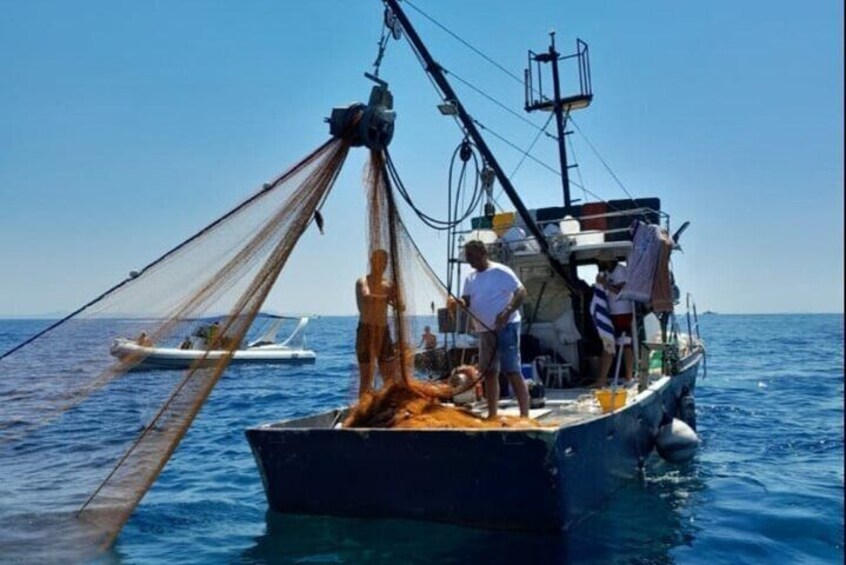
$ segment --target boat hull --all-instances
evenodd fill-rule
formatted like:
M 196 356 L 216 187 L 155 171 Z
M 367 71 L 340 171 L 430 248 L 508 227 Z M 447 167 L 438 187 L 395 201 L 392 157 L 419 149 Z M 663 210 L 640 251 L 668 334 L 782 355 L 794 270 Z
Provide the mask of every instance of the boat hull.
M 215 350 L 207 352 L 202 350 L 188 349 L 143 347 L 126 340 L 119 340 L 112 346 L 111 353 L 117 357 L 140 356 L 143 360 L 136 368 L 151 369 L 155 368 L 164 369 L 185 369 L 199 364 L 202 368 L 214 366 L 229 352 Z M 290 364 L 306 364 L 315 363 L 316 355 L 313 350 L 284 348 L 276 346 L 265 346 L 235 351 L 228 365 L 253 364 L 267 365 Z
M 614 492 L 639 473 L 654 446 L 654 438 L 662 421 L 677 415 L 682 394 L 694 390 L 701 352 L 684 359 L 679 375 L 662 378 L 623 409 L 559 428 L 523 430 L 418 430 L 338 429 L 335 425 L 345 413 L 338 410 L 301 419 L 256 427 L 245 431 L 261 474 L 270 509 L 284 513 L 415 519 L 456 523 L 488 528 L 544 531 L 566 529 L 596 510 Z

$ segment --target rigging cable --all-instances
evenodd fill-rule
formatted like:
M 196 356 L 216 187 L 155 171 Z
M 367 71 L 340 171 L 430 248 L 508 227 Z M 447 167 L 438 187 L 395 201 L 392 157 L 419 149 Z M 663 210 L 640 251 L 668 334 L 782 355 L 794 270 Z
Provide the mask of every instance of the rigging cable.
M 525 85 L 524 80 L 487 55 L 418 7 L 409 0 L 404 0 L 408 5 L 428 20 L 466 47 L 519 84 Z M 575 121 L 570 117 L 577 130 L 607 171 L 632 202 L 636 203 L 635 199 L 602 157 Z M 510 113 L 517 115 L 505 105 L 453 72 L 450 74 L 470 88 Z M 615 211 L 621 211 L 611 205 L 604 199 L 586 189 L 579 171 L 580 184 L 571 181 L 571 183 L 600 201 L 605 203 Z M 490 132 L 491 134 L 515 148 L 522 151 L 509 141 L 474 120 L 476 124 Z M 530 155 L 526 155 L 537 163 L 561 175 L 549 166 Z M 522 121 L 537 129 L 544 130 L 532 122 L 521 117 Z M 425 70 L 425 65 L 412 45 L 415 54 Z M 499 207 L 498 198 L 502 191 L 493 199 Z M 556 140 L 557 136 L 546 134 Z M 437 87 L 429 76 L 438 93 Z M 447 69 L 442 68 L 446 74 Z M 572 143 L 569 144 L 572 150 Z
M 540 132 L 528 149 L 524 150 L 516 144 L 483 124 L 471 116 L 474 123 L 480 128 L 486 131 L 515 150 L 522 154 L 521 164 L 526 157 L 560 177 L 562 175 L 559 171 L 531 154 L 531 150 L 539 138 L 540 133 L 558 142 L 558 137 L 545 131 L 549 124 L 551 118 L 547 120 L 546 124 L 542 127 L 526 119 L 507 108 L 507 106 L 444 67 L 440 66 L 441 70 L 446 74 L 453 76 L 478 93 L 519 118 Z M 441 95 L 440 90 L 427 71 L 425 62 L 417 51 L 413 44 L 409 43 L 414 54 L 436 92 Z M 571 183 L 601 201 L 607 202 L 596 194 L 588 191 L 583 184 Z M 502 193 L 501 189 L 499 193 L 494 200 L 501 209 L 497 199 Z M 454 118 L 459 127 L 464 130 L 457 118 Z
M 481 176 L 477 154 L 473 150 L 473 145 L 466 136 L 457 149 L 458 155 L 462 162 L 461 170 L 455 190 L 455 200 L 451 214 L 452 225 L 448 231 L 447 244 L 447 258 L 455 248 L 458 235 L 458 227 L 470 216 L 481 201 L 484 192 L 481 185 Z M 475 171 L 475 183 L 469 205 L 464 208 L 463 214 L 459 215 L 460 206 L 466 202 L 466 193 L 463 189 L 465 184 L 467 165 L 472 157 Z M 453 193 L 453 178 L 452 174 L 456 154 L 454 153 L 450 168 L 448 191 Z M 453 281 L 452 271 L 447 264 L 448 270 L 447 287 L 451 293 Z
M 410 244 L 413 249 L 415 257 L 422 268 L 423 273 L 431 279 L 438 286 L 446 291 L 447 297 L 455 299 L 459 298 L 452 290 L 438 275 L 418 246 L 412 237 L 401 217 L 397 216 L 396 220 L 403 235 L 405 240 Z M 386 176 L 386 181 L 389 192 L 394 188 L 399 188 L 397 184 L 402 182 L 399 177 L 395 168 L 391 166 L 392 160 L 387 147 L 382 150 L 384 156 L 385 168 L 389 172 Z M 481 376 L 485 373 L 480 372 L 480 377 L 468 385 L 464 390 L 468 390 L 481 380 Z M 480 322 L 469 310 L 465 310 L 468 317 L 478 322 Z M 455 394 L 464 391 L 459 389 Z M 448 364 L 452 362 L 447 357 Z
M 486 98 L 540 132 L 544 132 L 547 126 L 541 127 L 510 109 L 506 105 L 464 79 L 455 73 L 438 64 L 440 68 L 444 73 L 452 76 L 482 96 Z M 475 119 L 471 117 L 476 125 L 488 131 L 497 138 L 504 142 L 514 149 L 528 157 L 543 167 L 560 176 L 560 172 L 527 152 L 503 136 L 488 128 Z M 515 76 L 494 61 L 473 47 L 430 17 L 412 5 L 416 10 L 452 35 L 490 62 L 513 77 Z M 428 79 L 437 93 L 442 96 L 440 89 L 428 71 L 426 63 L 412 42 L 408 43 Z M 465 129 L 456 116 L 452 117 L 462 131 Z M 558 142 L 558 137 L 546 132 L 546 136 Z
M 446 220 L 435 218 L 421 210 L 411 197 L 398 172 L 389 152 L 385 151 L 385 160 L 388 177 L 402 198 L 423 223 L 435 231 L 447 231 L 447 256 L 450 256 L 458 237 L 458 227 L 469 218 L 481 203 L 484 192 L 481 183 L 481 175 L 478 156 L 473 144 L 466 138 L 454 149 L 449 168 L 447 199 L 448 212 Z M 472 191 L 469 197 L 469 203 L 462 204 L 467 202 L 466 189 L 468 166 L 471 162 L 475 178 Z M 446 288 L 452 293 L 453 275 L 448 264 Z M 456 175 L 455 167 L 457 159 L 461 159 L 462 165 Z
M 635 203 L 635 199 L 620 180 L 587 137 L 575 121 L 571 117 L 572 122 L 576 129 L 585 141 L 594 154 L 600 161 L 607 171 L 626 194 Z
M 445 220 L 436 218 L 422 211 L 414 202 L 405 186 L 402 182 L 390 155 L 386 153 L 388 172 L 396 185 L 397 190 L 403 199 L 420 219 L 425 224 L 431 228 L 440 231 L 445 231 L 452 227 L 457 225 L 469 218 L 482 196 L 479 179 L 479 169 L 478 158 L 474 151 L 472 155 L 477 178 L 470 204 L 459 216 Z M 459 145 L 454 152 L 450 169 L 450 179 L 452 178 L 455 159 L 462 147 Z
M 585 202 L 587 199 L 587 193 L 584 187 L 584 182 L 582 177 L 581 170 L 578 166 L 578 159 L 576 155 L 572 141 L 568 136 L 567 141 L 569 147 L 570 153 L 573 158 L 574 166 L 576 166 L 576 172 L 579 178 L 579 183 L 572 183 L 581 188 L 582 192 L 582 197 Z
M 481 129 L 486 131 L 513 149 L 521 153 L 521 154 L 526 153 L 526 157 L 548 170 L 554 174 L 560 176 L 561 173 L 551 166 L 530 154 L 526 152 L 520 147 L 514 143 L 483 124 L 475 118 L 471 117 L 472 121 Z
M 551 122 L 552 118 L 554 117 L 554 113 L 550 113 L 549 117 L 546 122 L 544 126 L 535 137 L 530 145 L 526 150 L 518 163 L 514 169 L 509 176 L 509 180 L 513 178 L 522 165 L 526 158 L 530 153 L 539 139 Z
M 376 59 L 373 64 L 374 69 L 373 76 L 378 77 L 382 60 L 384 56 L 387 44 L 390 37 L 388 30 L 387 22 L 383 21 L 381 36 L 378 45 L 379 47 Z
M 523 85 L 523 79 L 519 77 L 466 41 L 420 9 L 409 0 L 405 0 L 405 3 L 448 34 L 494 66 L 519 83 Z
M 509 113 L 539 132 L 546 135 L 549 138 L 557 142 L 559 137 L 546 131 L 547 124 L 542 127 L 510 108 L 505 104 L 474 85 L 457 74 L 453 71 L 449 71 L 443 67 L 444 73 L 452 76 L 472 90 L 498 106 L 505 111 Z

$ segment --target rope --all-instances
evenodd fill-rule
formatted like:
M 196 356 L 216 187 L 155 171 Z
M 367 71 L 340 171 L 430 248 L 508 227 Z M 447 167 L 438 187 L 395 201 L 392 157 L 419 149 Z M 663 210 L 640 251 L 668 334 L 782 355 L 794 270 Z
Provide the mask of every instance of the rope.
M 444 72 L 452 76 L 465 85 L 477 93 L 495 104 L 505 111 L 514 116 L 534 129 L 544 134 L 549 138 L 558 142 L 558 137 L 545 131 L 549 121 L 542 127 L 529 120 L 522 115 L 516 112 L 503 103 L 455 73 L 444 68 Z
M 539 139 L 541 134 L 545 132 L 555 114 L 550 113 L 549 117 L 546 122 L 544 126 L 535 137 L 530 145 L 526 150 L 518 163 L 512 172 L 509 176 L 509 179 L 513 179 L 513 178 L 524 162 L 526 158 L 530 153 Z
M 524 84 L 523 79 L 514 74 L 499 63 L 446 27 L 414 4 L 409 0 L 405 0 L 406 4 L 455 39 L 489 63 L 520 84 Z M 518 114 L 496 99 L 453 72 L 449 73 L 465 85 L 495 104 L 539 131 L 545 131 L 548 124 L 541 128 L 536 124 Z M 476 124 L 513 148 L 524 154 L 511 176 L 515 174 L 527 157 L 556 174 L 562 174 L 528 153 L 537 141 L 535 140 L 526 152 L 507 139 L 486 127 L 474 119 Z M 572 118 L 570 117 L 577 130 L 614 180 L 632 202 L 636 204 L 636 200 L 613 171 Z M 575 186 L 599 201 L 604 203 L 614 211 L 621 211 L 596 194 L 586 189 L 579 170 L 580 183 L 570 182 Z M 425 66 L 412 44 L 412 49 L 425 71 Z M 498 197 L 503 193 L 500 191 L 493 201 L 500 207 Z M 557 136 L 546 133 L 548 137 L 558 140 Z M 433 81 L 436 91 L 440 92 Z M 445 73 L 449 72 L 442 67 Z M 572 142 L 569 143 L 572 151 Z
M 587 193 L 583 187 L 584 183 L 581 172 L 581 168 L 577 167 L 576 172 L 579 178 L 579 182 L 582 186 L 582 198 L 587 201 Z M 574 165 L 578 165 L 578 160 L 576 156 L 572 141 L 568 136 L 567 141 L 570 152 L 573 158 Z M 579 186 L 575 183 L 571 183 L 577 186 Z
M 388 30 L 387 17 L 383 19 L 381 35 L 378 45 L 379 47 L 376 59 L 373 64 L 374 70 L 373 75 L 378 78 L 382 60 L 384 56 L 387 44 L 390 37 L 390 33 Z
M 420 9 L 409 0 L 405 0 L 405 3 L 448 34 L 491 64 L 519 83 L 523 85 L 523 79 L 519 77 L 466 41 Z
M 631 193 L 627 189 L 620 180 L 587 137 L 575 121 L 571 118 L 572 122 L 576 129 L 585 141 L 594 154 L 600 161 L 606 170 L 612 177 L 621 189 L 622 189 L 632 202 L 636 203 L 635 199 Z
M 393 181 L 400 195 L 424 224 L 435 230 L 446 231 L 458 225 L 470 217 L 482 196 L 482 191 L 480 187 L 478 159 L 475 152 L 472 154 L 476 171 L 476 181 L 470 205 L 460 215 L 453 218 L 449 217 L 449 211 L 447 220 L 438 219 L 422 211 L 414 202 L 404 184 L 400 178 L 390 154 L 386 150 L 385 154 L 388 174 Z M 448 191 L 448 204 L 451 205 L 452 199 L 452 179 L 455 160 L 461 148 L 461 144 L 454 151 L 450 167 L 450 185 Z

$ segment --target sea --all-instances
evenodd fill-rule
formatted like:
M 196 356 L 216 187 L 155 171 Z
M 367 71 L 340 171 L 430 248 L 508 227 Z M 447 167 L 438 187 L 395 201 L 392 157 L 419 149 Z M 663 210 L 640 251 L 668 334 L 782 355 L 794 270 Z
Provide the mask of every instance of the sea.
M 652 456 L 642 477 L 633 479 L 601 508 L 568 532 L 557 534 L 513 533 L 401 520 L 368 520 L 274 514 L 268 508 L 257 469 L 243 430 L 262 423 L 297 417 L 349 404 L 356 391 L 353 343 L 356 318 L 328 316 L 311 321 L 307 343 L 319 355 L 315 365 L 272 368 L 232 367 L 221 380 L 180 445 L 111 548 L 95 561 L 105 563 L 292 563 L 315 564 L 356 563 L 636 563 L 844 563 L 844 315 L 740 315 L 708 314 L 700 316 L 700 331 L 707 348 L 707 366 L 702 368 L 696 390 L 697 426 L 702 444 L 696 457 L 685 465 L 672 465 Z M 25 338 L 47 323 L 42 320 L 0 320 L 0 351 Z M 3 554 L 4 532 L 0 530 L 0 563 L 13 558 Z M 521 478 L 502 476 L 503 490 Z M 343 481 L 346 470 L 339 467 L 336 480 Z

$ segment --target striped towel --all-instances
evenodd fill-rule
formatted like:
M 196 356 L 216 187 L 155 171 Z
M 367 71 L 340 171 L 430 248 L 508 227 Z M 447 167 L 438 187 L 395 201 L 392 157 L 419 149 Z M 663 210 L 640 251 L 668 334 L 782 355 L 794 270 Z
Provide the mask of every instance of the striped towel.
M 615 335 L 609 312 L 607 292 L 602 285 L 595 284 L 594 289 L 593 298 L 590 304 L 589 310 L 595 326 L 602 341 L 604 350 L 609 353 L 615 353 Z

